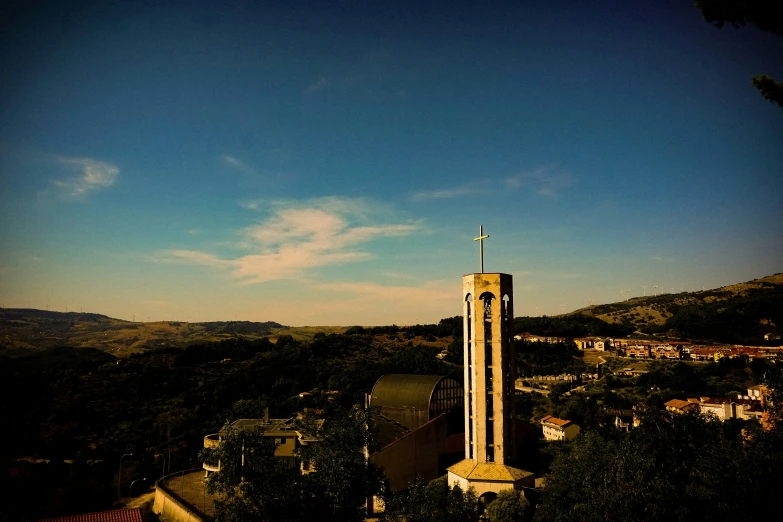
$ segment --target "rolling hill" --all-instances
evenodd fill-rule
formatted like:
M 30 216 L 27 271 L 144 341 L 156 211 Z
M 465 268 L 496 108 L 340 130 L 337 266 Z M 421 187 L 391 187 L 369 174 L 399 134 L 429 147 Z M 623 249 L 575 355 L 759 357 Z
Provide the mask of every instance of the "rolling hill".
M 66 313 L 29 309 L 0 309 L 0 352 L 10 355 L 59 346 L 94 348 L 122 357 L 151 348 L 173 346 L 180 347 L 199 342 L 210 342 L 239 337 L 251 340 L 264 337 L 273 338 L 289 332 L 287 327 L 275 322 L 255 322 L 241 321 L 190 323 L 173 321 L 143 322 L 133 322 L 115 319 L 100 314 L 71 312 Z M 297 332 L 298 338 L 308 338 L 307 331 Z
M 591 306 L 557 316 L 516 318 L 516 332 L 529 331 L 536 334 L 569 337 L 592 335 L 620 337 L 642 333 L 663 338 L 727 343 L 764 344 L 764 334 L 783 335 L 783 272 L 767 277 L 710 290 L 664 294 L 631 298 L 625 301 Z M 8 355 L 61 346 L 94 348 L 121 357 L 158 347 L 184 347 L 192 344 L 237 338 L 252 340 L 266 337 L 274 341 L 281 335 L 289 335 L 298 340 L 309 340 L 317 333 L 344 333 L 346 327 L 288 327 L 275 322 L 259 322 L 239 321 L 192 323 L 174 321 L 130 322 L 92 313 L 66 313 L 29 309 L 0 309 L 0 353 Z
M 581 315 L 596 318 L 610 324 L 632 327 L 634 331 L 677 338 L 733 343 L 758 343 L 763 341 L 765 334 L 781 335 L 783 323 L 783 272 L 763 278 L 710 290 L 662 294 L 655 296 L 637 297 L 615 303 L 590 306 L 565 315 Z

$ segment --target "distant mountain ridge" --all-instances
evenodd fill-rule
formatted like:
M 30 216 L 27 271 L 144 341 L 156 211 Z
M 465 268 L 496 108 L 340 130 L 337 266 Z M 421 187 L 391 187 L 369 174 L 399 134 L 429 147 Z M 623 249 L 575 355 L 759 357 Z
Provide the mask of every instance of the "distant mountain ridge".
M 764 335 L 783 336 L 783 272 L 766 277 L 710 290 L 631 298 L 626 301 L 591 306 L 555 317 L 515 317 L 515 331 L 566 337 L 598 336 L 621 337 L 641 333 L 661 338 L 739 344 L 764 344 Z M 275 322 L 224 321 L 200 323 L 174 321 L 134 322 L 115 319 L 97 313 L 55 312 L 32 309 L 0 309 L 0 352 L 9 355 L 59 346 L 95 348 L 122 357 L 151 348 L 162 347 L 181 347 L 196 343 L 219 341 L 232 338 L 254 339 L 292 334 L 296 337 L 311 338 L 316 332 L 341 333 L 347 330 L 343 327 L 313 327 L 291 328 Z M 452 335 L 459 335 L 458 327 Z
M 274 335 L 275 330 L 287 328 L 276 322 L 223 321 L 200 323 L 190 323 L 178 321 L 134 322 L 111 318 L 97 313 L 59 312 L 30 309 L 0 309 L 0 353 L 10 354 L 59 346 L 94 348 L 119 356 L 125 356 L 146 349 L 165 346 L 184 346 L 198 342 L 218 341 L 235 337 L 255 339 Z

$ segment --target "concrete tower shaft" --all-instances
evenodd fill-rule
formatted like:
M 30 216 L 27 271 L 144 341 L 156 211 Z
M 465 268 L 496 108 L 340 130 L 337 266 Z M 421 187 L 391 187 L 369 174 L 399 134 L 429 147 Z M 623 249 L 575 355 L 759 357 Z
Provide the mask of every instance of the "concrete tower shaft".
M 465 385 L 465 438 L 466 458 L 479 463 L 509 464 L 515 460 L 516 450 L 513 444 L 514 436 L 514 385 L 515 371 L 513 341 L 513 288 L 511 275 L 499 273 L 475 273 L 463 276 L 464 379 Z

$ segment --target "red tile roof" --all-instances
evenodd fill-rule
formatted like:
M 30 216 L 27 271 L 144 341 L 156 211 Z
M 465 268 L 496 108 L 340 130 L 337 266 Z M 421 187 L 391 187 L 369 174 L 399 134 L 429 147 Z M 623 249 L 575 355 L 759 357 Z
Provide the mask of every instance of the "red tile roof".
M 137 508 L 133 509 L 121 509 L 83 514 L 72 515 L 50 518 L 42 519 L 38 522 L 143 522 L 142 514 L 140 509 Z
M 565 427 L 570 424 L 571 424 L 571 420 L 565 420 L 561 419 L 551 416 L 546 416 L 541 419 L 541 423 L 547 423 L 554 424 L 561 427 Z

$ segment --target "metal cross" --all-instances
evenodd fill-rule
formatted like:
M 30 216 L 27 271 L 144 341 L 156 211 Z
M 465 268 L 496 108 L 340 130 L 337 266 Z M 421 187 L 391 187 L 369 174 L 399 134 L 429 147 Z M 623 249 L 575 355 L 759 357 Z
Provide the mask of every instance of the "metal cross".
M 480 225 L 479 233 L 479 237 L 475 238 L 474 237 L 474 241 L 479 241 L 480 249 L 480 265 L 481 273 L 484 273 L 484 260 L 483 241 L 491 236 L 487 235 L 483 235 L 483 226 Z

